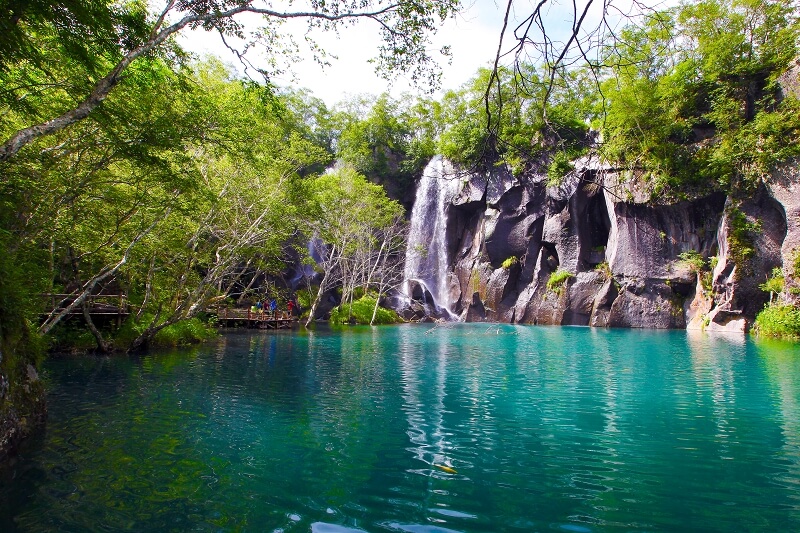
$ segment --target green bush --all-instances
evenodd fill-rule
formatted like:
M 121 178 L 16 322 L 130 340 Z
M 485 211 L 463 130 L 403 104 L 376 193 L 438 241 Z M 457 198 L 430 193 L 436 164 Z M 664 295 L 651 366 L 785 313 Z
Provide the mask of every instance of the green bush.
M 607 261 L 604 261 L 595 266 L 595 271 L 599 272 L 607 279 L 613 277 L 613 273 L 609 264 Z
M 573 274 L 568 271 L 564 269 L 558 268 L 555 272 L 551 273 L 547 283 L 547 289 L 559 293 L 564 284 L 571 278 L 573 277 Z
M 504 260 L 501 267 L 507 270 L 511 268 L 513 266 L 519 263 L 519 259 L 515 256 L 512 256 Z
M 794 249 L 793 252 L 793 256 L 792 260 L 793 266 L 793 277 L 800 277 L 800 249 Z
M 729 231 L 728 238 L 729 252 L 730 256 L 740 271 L 755 254 L 754 235 L 761 231 L 761 227 L 759 222 L 749 222 L 745 214 L 737 208 L 730 208 L 727 212 L 729 219 Z
M 97 348 L 97 341 L 90 331 L 81 323 L 77 325 L 67 321 L 63 321 L 53 328 L 48 337 L 49 345 L 49 349 L 54 352 L 87 352 Z
M 770 278 L 764 283 L 758 286 L 761 290 L 768 292 L 772 295 L 781 293 L 784 289 L 784 278 L 782 270 L 780 267 L 775 267 Z
M 329 320 L 330 324 L 338 325 L 353 324 L 362 324 L 366 325 L 370 324 L 376 300 L 370 296 L 364 296 L 352 303 L 352 315 L 350 314 L 351 308 L 349 304 L 342 305 L 331 311 Z M 376 315 L 375 324 L 392 324 L 402 322 L 398 314 L 392 310 L 379 307 Z
M 191 318 L 171 325 L 164 328 L 156 334 L 152 344 L 156 346 L 178 346 L 198 343 L 213 338 L 217 334 L 215 329 L 198 318 Z
M 570 156 L 568 153 L 561 151 L 557 151 L 553 157 L 552 161 L 549 166 L 547 172 L 547 185 L 553 187 L 561 184 L 565 176 L 575 168 L 570 160 Z
M 213 338 L 217 333 L 213 326 L 196 317 L 167 326 L 158 332 L 152 342 L 150 346 L 178 346 L 198 343 Z M 132 317 L 124 323 L 115 336 L 114 342 L 117 347 L 123 349 L 129 347 L 146 329 L 153 319 L 152 315 L 144 314 L 138 322 Z
M 688 267 L 692 272 L 699 273 L 705 268 L 706 262 L 698 251 L 692 250 L 680 253 L 679 257 L 680 262 Z
M 769 337 L 785 338 L 797 340 L 800 339 L 800 308 L 792 305 L 774 303 L 769 305 L 757 315 L 753 331 L 757 335 Z

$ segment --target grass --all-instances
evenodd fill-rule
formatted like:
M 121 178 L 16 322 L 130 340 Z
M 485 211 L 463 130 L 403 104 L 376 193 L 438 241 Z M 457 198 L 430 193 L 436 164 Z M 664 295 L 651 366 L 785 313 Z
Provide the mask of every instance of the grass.
M 330 324 L 338 325 L 353 324 L 362 324 L 366 325 L 370 324 L 376 299 L 370 296 L 364 296 L 359 299 L 354 301 L 352 305 L 352 315 L 350 315 L 350 305 L 342 305 L 332 310 L 329 320 Z M 375 324 L 392 324 L 402 322 L 399 316 L 395 311 L 379 307 L 376 315 Z
M 595 266 L 595 271 L 600 272 L 604 277 L 606 279 L 613 277 L 613 273 L 608 262 L 604 261 Z
M 782 338 L 796 340 L 800 340 L 800 308 L 792 305 L 774 303 L 768 305 L 757 315 L 753 331 L 756 335 L 768 337 Z
M 574 275 L 567 270 L 559 268 L 555 272 L 551 273 L 547 283 L 547 289 L 559 293 L 564 284 Z

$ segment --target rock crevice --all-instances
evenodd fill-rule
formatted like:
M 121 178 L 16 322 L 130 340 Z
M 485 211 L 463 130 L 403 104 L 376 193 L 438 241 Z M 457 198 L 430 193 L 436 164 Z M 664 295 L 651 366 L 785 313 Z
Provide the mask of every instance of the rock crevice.
M 796 283 L 789 268 L 800 250 L 800 178 L 795 163 L 778 170 L 772 184 L 743 202 L 718 193 L 674 203 L 659 203 L 642 194 L 621 194 L 621 177 L 611 169 L 605 169 L 589 158 L 582 159 L 558 187 L 549 187 L 541 174 L 516 180 L 506 168 L 476 175 L 461 173 L 461 189 L 448 207 L 449 292 L 452 309 L 462 320 L 536 324 L 586 325 L 599 327 L 690 328 L 745 332 L 769 297 L 759 287 L 776 267 L 783 267 L 788 283 Z M 686 253 L 700 259 L 704 266 L 686 259 Z

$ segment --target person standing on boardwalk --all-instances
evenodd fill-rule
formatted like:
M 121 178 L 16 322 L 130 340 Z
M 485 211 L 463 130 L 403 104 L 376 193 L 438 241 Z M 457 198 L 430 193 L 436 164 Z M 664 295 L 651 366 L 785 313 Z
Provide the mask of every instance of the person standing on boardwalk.
M 289 318 L 293 318 L 296 305 L 292 299 L 289 299 L 287 306 L 289 317 Z

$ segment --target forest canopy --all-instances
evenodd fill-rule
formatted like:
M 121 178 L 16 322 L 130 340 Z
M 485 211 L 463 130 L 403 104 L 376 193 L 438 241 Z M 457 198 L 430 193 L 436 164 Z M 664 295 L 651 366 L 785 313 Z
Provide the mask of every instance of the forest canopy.
M 360 16 L 392 30 L 384 36 L 382 75 L 398 70 L 437 77 L 424 45 L 436 22 L 455 13 L 459 2 L 365 2 L 312 2 L 312 14 L 277 13 L 256 2 L 167 2 L 163 12 L 151 13 L 144 2 L 3 2 L 0 8 L 0 135 L 4 142 L 0 165 L 0 233 L 4 340 L 29 335 L 20 331 L 58 332 L 64 315 L 55 312 L 40 321 L 40 294 L 72 294 L 71 306 L 106 287 L 127 294 L 136 324 L 127 340 L 134 346 L 151 341 L 163 328 L 190 319 L 268 275 L 285 275 L 288 266 L 308 262 L 307 242 L 321 226 L 319 182 L 329 184 L 334 198 L 341 180 L 316 180 L 336 160 L 349 169 L 350 190 L 364 178 L 386 191 L 369 206 L 339 200 L 353 209 L 395 210 L 389 197 L 410 208 L 414 179 L 437 152 L 467 168 L 507 165 L 518 176 L 537 175 L 557 184 L 582 154 L 591 153 L 656 195 L 673 198 L 715 190 L 742 195 L 769 177 L 774 165 L 800 153 L 800 107 L 796 93 L 782 89 L 778 79 L 796 63 L 799 25 L 795 3 L 787 0 L 702 0 L 639 16 L 599 49 L 597 58 L 581 66 L 518 63 L 495 69 L 478 69 L 473 79 L 440 97 L 354 97 L 330 109 L 310 91 L 272 85 L 267 70 L 254 80 L 213 59 L 200 60 L 184 52 L 171 37 L 186 27 L 202 27 L 227 37 L 246 36 L 237 16 L 242 12 L 261 13 L 274 22 L 286 17 L 307 16 L 311 29 L 326 31 Z M 102 349 L 114 348 L 106 332 L 96 330 L 88 341 Z M 278 25 L 253 37 L 252 46 L 279 36 Z M 365 243 L 379 242 L 385 228 L 376 228 Z M 273 40 L 268 53 L 288 53 Z

